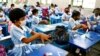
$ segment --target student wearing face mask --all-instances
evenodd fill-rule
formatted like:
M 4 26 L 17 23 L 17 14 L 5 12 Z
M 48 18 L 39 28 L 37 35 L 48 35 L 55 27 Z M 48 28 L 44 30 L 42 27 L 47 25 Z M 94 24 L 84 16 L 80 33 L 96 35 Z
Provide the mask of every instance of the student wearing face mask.
M 38 10 L 37 9 L 33 9 L 35 10 L 32 10 L 32 19 L 35 24 L 48 24 L 48 21 L 46 20 L 42 20 L 42 18 L 39 18 L 38 14 Z
M 6 36 L 8 35 L 8 21 L 9 21 L 7 17 L 5 15 L 2 9 L 0 7 L 0 26 L 4 29 L 2 30 L 5 37 Z
M 82 28 L 87 28 L 89 27 L 83 24 L 80 24 L 80 20 L 79 22 L 80 16 L 80 12 L 75 10 L 75 11 L 72 12 L 72 15 L 70 19 L 69 20 L 69 24 L 71 29 L 73 30 L 82 29 L 80 28 L 84 29 Z
M 69 13 L 70 12 L 69 8 L 66 7 L 64 10 L 64 14 L 62 16 L 63 21 L 68 21 L 71 16 Z
M 95 8 L 93 12 L 94 13 L 91 17 L 90 15 L 89 22 L 93 25 L 95 25 L 99 22 L 97 21 L 100 21 L 100 8 Z
M 14 50 L 12 50 L 8 52 L 8 56 L 13 56 L 11 55 L 16 56 L 29 56 L 31 55 L 29 54 L 34 52 L 34 49 L 38 48 L 44 45 L 45 44 L 39 44 L 41 45 L 37 44 L 30 45 L 31 42 L 38 38 L 40 38 L 43 43 L 45 40 L 50 40 L 47 38 L 50 38 L 50 36 L 45 34 L 39 33 L 33 31 L 27 27 L 25 25 L 26 20 L 25 22 L 25 16 L 26 16 L 24 11 L 22 9 L 16 8 L 12 10 L 11 10 L 9 14 L 9 17 L 12 23 L 13 23 L 10 34 L 11 34 L 11 38 L 15 45 L 13 49 Z M 26 33 L 30 33 L 32 35 L 29 37 L 27 37 Z

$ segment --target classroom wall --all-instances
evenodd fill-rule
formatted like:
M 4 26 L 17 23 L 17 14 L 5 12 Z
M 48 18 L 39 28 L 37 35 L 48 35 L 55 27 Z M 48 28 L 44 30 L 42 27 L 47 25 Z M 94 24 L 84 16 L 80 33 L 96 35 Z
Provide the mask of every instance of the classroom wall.
M 95 8 L 99 7 L 100 9 L 100 0 L 96 0 L 95 7 Z
M 72 0 L 52 0 L 52 3 L 57 4 L 59 4 L 57 5 L 61 8 L 67 7 L 68 4 L 72 4 L 71 3 Z M 29 1 L 28 4 L 29 5 L 36 5 L 36 2 L 41 0 L 27 0 Z M 95 7 L 95 8 L 100 7 L 100 0 L 96 0 Z M 16 3 L 16 0 L 9 0 L 8 5 L 9 7 L 11 3 Z M 17 4 L 16 6 L 20 6 L 20 7 L 24 5 L 23 3 L 19 3 L 21 4 Z M 49 6 L 47 5 L 43 5 L 42 3 L 42 6 Z
M 53 3 L 58 4 L 58 5 L 60 8 L 63 7 L 67 7 L 69 3 L 70 4 L 71 4 L 71 0 L 53 0 Z

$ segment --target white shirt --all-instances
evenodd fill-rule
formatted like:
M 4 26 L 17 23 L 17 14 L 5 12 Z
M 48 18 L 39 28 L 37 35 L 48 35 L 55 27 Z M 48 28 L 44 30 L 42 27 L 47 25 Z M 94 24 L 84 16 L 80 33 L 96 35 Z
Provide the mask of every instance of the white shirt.
M 68 21 L 70 19 L 71 15 L 69 14 L 64 13 L 62 16 L 62 19 Z
M 28 16 L 31 16 L 32 14 L 32 9 L 30 9 L 28 13 Z
M 37 16 L 33 15 L 32 17 L 33 21 L 35 24 L 39 24 L 39 23 L 42 19 Z
M 70 18 L 69 21 L 69 25 L 70 25 L 72 29 L 77 25 L 80 24 L 79 20 L 76 21 L 72 18 Z
M 11 38 L 14 43 L 15 44 L 19 44 L 23 43 L 21 40 L 26 37 L 27 37 L 26 34 L 27 33 L 31 33 L 32 30 L 25 26 L 22 26 L 22 29 L 21 29 L 14 25 L 12 25 L 10 33 L 12 37 L 13 38 Z

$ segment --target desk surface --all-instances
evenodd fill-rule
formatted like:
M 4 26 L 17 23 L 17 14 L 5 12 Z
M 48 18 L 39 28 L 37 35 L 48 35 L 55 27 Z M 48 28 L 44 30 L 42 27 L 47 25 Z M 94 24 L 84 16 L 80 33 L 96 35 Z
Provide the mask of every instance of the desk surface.
M 5 39 L 10 39 L 12 37 L 10 35 L 5 37 L 0 38 L 0 41 L 7 40 Z
M 48 25 L 39 25 L 36 27 L 36 31 L 41 32 L 48 32 L 54 30 L 56 26 L 62 26 L 62 25 L 66 27 L 68 26 L 68 23 L 66 22 L 62 22 L 64 23 L 60 23 Z
M 99 41 L 100 41 L 100 34 L 93 32 L 88 32 L 88 33 L 81 35 L 76 35 L 78 36 L 74 38 L 70 38 L 70 42 L 69 40 L 70 43 L 75 45 L 86 50 L 87 49 L 94 45 L 95 44 Z
M 66 51 L 61 49 L 50 44 L 47 44 L 47 45 L 38 49 L 39 50 L 35 52 L 38 52 L 33 55 L 34 56 L 36 54 L 38 56 L 44 56 L 44 54 L 48 53 L 52 53 L 52 56 L 65 56 L 69 53 Z M 32 55 L 32 54 L 31 53 L 31 55 Z

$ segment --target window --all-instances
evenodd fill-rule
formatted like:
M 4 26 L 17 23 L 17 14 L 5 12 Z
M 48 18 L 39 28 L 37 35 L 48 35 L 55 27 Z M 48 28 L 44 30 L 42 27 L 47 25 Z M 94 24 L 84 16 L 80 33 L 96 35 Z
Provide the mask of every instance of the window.
M 83 7 L 86 8 L 95 8 L 95 6 L 96 0 L 90 0 L 92 1 L 88 0 L 84 0 L 83 3 Z
M 71 0 L 73 1 L 72 5 L 73 3 L 73 6 L 80 6 L 81 5 L 85 8 L 95 8 L 95 4 L 96 0 L 90 0 L 92 1 L 88 0 Z
M 82 5 L 83 1 L 84 0 L 73 0 L 73 4 L 74 6 L 78 6 Z
M 7 0 L 0 0 L 0 2 L 7 2 Z

